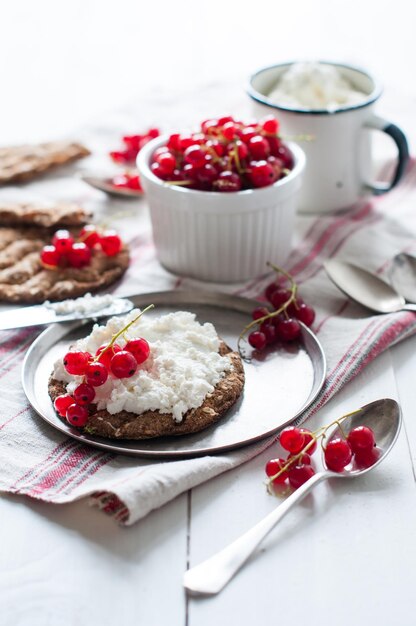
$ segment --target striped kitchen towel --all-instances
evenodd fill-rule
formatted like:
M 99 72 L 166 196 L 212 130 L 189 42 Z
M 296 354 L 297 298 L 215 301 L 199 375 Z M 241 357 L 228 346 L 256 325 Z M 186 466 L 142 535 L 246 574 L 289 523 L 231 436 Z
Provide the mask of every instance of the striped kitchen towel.
M 64 503 L 89 496 L 90 501 L 122 523 L 129 525 L 183 492 L 252 458 L 271 444 L 272 438 L 229 453 L 193 459 L 158 462 L 110 454 L 86 446 L 63 435 L 42 421 L 29 406 L 20 385 L 20 367 L 26 351 L 39 331 L 26 329 L 0 333 L 0 392 L 2 399 L 0 414 L 0 489 L 7 493 L 21 494 L 47 502 Z M 329 216 L 298 218 L 296 244 L 286 266 L 299 285 L 301 295 L 316 309 L 317 315 L 314 328 L 325 350 L 328 362 L 328 373 L 323 389 L 313 404 L 298 420 L 304 421 L 332 398 L 340 388 L 360 372 L 366 365 L 386 348 L 416 332 L 416 315 L 410 312 L 374 316 L 349 300 L 330 282 L 323 268 L 325 259 L 337 257 L 353 261 L 381 274 L 386 273 L 390 259 L 400 251 L 416 251 L 415 239 L 416 227 L 416 162 L 412 161 L 401 185 L 389 194 L 372 200 L 347 213 Z M 207 285 L 194 280 L 177 278 L 164 271 L 156 260 L 148 225 L 136 239 L 131 239 L 134 262 L 119 293 L 139 292 L 178 288 L 194 288 L 226 291 L 224 285 Z M 261 300 L 270 275 L 227 290 L 231 293 Z M 132 217 L 123 221 L 127 232 L 138 230 Z M 87 202 L 96 198 L 92 190 L 91 197 L 83 190 L 83 200 Z

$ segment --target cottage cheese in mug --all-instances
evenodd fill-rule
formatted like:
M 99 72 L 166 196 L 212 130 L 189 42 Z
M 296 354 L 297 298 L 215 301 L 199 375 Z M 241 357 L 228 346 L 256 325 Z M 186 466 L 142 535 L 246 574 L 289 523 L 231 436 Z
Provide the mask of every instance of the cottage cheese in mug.
M 305 62 L 292 64 L 288 70 L 284 72 L 270 92 L 268 96 L 274 103 L 295 108 L 335 110 L 342 107 L 359 103 L 366 98 L 367 94 L 357 90 L 352 83 L 343 76 L 336 66 L 322 63 Z

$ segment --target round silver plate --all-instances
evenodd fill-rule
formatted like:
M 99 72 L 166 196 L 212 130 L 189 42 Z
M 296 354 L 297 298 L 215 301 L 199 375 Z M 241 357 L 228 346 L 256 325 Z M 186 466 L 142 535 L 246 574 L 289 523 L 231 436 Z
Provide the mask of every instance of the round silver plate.
M 243 394 L 234 407 L 215 425 L 196 434 L 184 436 L 146 440 L 110 440 L 81 433 L 60 420 L 56 414 L 48 394 L 48 381 L 55 361 L 63 355 L 74 341 L 89 334 L 92 327 L 91 320 L 51 325 L 34 341 L 27 354 L 23 365 L 22 380 L 24 391 L 33 408 L 46 422 L 66 435 L 93 446 L 112 452 L 145 457 L 190 457 L 220 452 L 248 444 L 269 436 L 301 414 L 314 400 L 322 387 L 326 371 L 326 362 L 322 347 L 314 334 L 306 327 L 302 327 L 303 345 L 289 345 L 263 353 L 260 359 L 245 364 L 246 381 Z M 212 322 L 218 333 L 231 348 L 236 348 L 238 335 L 251 319 L 251 312 L 258 303 L 254 301 L 222 294 L 192 291 L 166 291 L 129 297 L 140 309 L 152 302 L 156 308 L 145 315 L 158 315 L 169 312 L 183 310 L 194 312 L 200 322 Z

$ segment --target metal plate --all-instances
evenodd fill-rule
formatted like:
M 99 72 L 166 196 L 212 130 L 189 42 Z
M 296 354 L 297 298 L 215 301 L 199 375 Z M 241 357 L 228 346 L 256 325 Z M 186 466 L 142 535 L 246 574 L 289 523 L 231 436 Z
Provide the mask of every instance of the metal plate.
M 48 381 L 55 361 L 63 356 L 72 342 L 90 333 L 92 326 L 89 321 L 52 325 L 37 338 L 27 353 L 23 366 L 22 377 L 23 388 L 29 401 L 37 413 L 51 425 L 67 435 L 90 445 L 112 452 L 147 457 L 189 457 L 217 453 L 251 443 L 269 436 L 301 414 L 313 401 L 322 387 L 325 378 L 326 364 L 323 350 L 315 335 L 307 327 L 302 327 L 303 345 L 288 345 L 262 354 L 262 359 L 245 364 L 246 383 L 242 396 L 233 408 L 215 425 L 193 435 L 137 441 L 131 440 L 110 440 L 81 433 L 60 420 L 56 414 L 48 394 Z M 194 312 L 200 322 L 212 322 L 220 335 L 230 347 L 236 348 L 238 335 L 251 319 L 251 312 L 258 303 L 254 301 L 222 294 L 213 293 L 178 291 L 128 296 L 138 308 L 153 303 L 156 308 L 145 315 L 158 315 L 169 312 L 183 310 Z

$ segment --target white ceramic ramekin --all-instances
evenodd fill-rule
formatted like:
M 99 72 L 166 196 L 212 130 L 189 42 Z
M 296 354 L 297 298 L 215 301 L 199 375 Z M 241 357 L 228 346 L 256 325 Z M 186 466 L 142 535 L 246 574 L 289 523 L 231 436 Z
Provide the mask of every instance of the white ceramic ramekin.
M 290 253 L 298 193 L 305 162 L 304 152 L 293 143 L 289 144 L 295 163 L 293 170 L 283 179 L 267 187 L 236 192 L 214 192 L 191 190 L 181 186 L 170 185 L 155 176 L 150 169 L 151 157 L 155 150 L 167 142 L 168 136 L 163 136 L 149 142 L 139 153 L 137 163 L 141 179 L 149 204 L 155 245 L 160 262 L 167 269 L 177 274 L 214 282 L 234 282 L 246 280 L 265 273 L 267 260 L 282 265 Z

